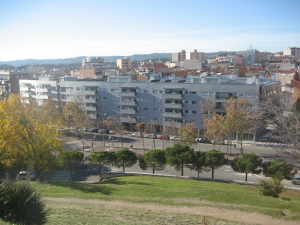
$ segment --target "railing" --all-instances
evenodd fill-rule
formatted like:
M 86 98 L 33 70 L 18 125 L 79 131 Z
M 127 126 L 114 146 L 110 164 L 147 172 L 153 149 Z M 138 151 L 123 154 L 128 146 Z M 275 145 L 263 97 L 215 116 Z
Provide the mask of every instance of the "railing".
M 182 113 L 164 113 L 164 117 L 175 118 L 182 118 L 182 116 L 183 118 Z
M 97 111 L 97 107 L 95 106 L 84 106 L 84 109 L 87 111 Z
M 178 109 L 182 109 L 182 104 L 180 103 L 165 103 L 164 106 L 164 108 L 169 108 Z
M 87 99 L 83 98 L 83 102 L 86 103 L 96 103 L 96 99 Z
M 163 94 L 162 97 L 166 99 L 182 99 L 182 94 Z
M 136 93 L 134 92 L 120 92 L 119 95 L 123 97 L 135 97 L 136 95 Z
M 136 106 L 134 105 L 136 105 L 136 101 L 120 101 L 120 105 Z
M 135 110 L 121 109 L 120 112 L 122 114 L 136 114 L 137 113 L 136 110 Z

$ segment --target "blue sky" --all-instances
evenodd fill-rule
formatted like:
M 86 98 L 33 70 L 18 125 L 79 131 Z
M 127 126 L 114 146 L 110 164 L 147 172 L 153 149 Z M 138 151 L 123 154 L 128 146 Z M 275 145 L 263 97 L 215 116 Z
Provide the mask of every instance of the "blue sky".
M 80 56 L 101 56 L 142 54 L 168 52 L 177 52 L 182 49 L 188 51 L 195 49 L 206 52 L 223 51 L 237 51 L 249 49 L 250 45 L 260 51 L 278 52 L 288 47 L 295 46 L 300 47 L 300 0 L 262 0 L 240 1 L 230 0 L 226 1 L 220 0 L 211 1 L 193 0 L 180 1 L 174 0 L 131 1 L 119 0 L 91 0 L 87 1 L 67 0 L 13 0 L 9 1 L 0 0 L 0 61 L 6 61 L 31 58 L 38 59 L 47 59 L 64 58 Z

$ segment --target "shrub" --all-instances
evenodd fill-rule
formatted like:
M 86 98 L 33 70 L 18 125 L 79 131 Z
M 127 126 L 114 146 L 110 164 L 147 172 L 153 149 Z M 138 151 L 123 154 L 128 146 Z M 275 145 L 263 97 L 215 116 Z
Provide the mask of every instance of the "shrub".
M 44 224 L 47 222 L 47 218 L 49 214 L 49 210 L 45 208 L 46 205 L 42 199 L 40 194 L 37 194 L 28 184 L 15 186 L 11 183 L 1 186 L 1 191 L 5 204 L 5 214 L 0 215 L 3 220 L 6 221 L 17 224 Z
M 279 197 L 279 194 L 284 190 L 284 186 L 281 183 L 280 179 L 273 178 L 270 180 L 260 180 L 258 186 L 261 195 L 267 196 L 278 197 Z

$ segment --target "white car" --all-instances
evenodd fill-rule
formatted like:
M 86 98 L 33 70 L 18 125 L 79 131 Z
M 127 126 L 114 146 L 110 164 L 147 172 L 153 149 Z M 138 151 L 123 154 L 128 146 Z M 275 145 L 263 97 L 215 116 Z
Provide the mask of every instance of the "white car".
M 296 175 L 296 177 L 295 175 L 291 181 L 292 184 L 297 185 L 295 184 L 300 184 L 300 175 Z
M 170 140 L 175 141 L 179 141 L 180 139 L 180 137 L 178 136 L 174 136 L 170 137 Z
M 27 171 L 20 171 L 17 176 L 16 179 L 22 180 L 26 180 L 28 175 L 27 176 Z M 30 176 L 30 180 L 36 180 L 37 177 L 36 176 L 34 173 L 31 173 Z

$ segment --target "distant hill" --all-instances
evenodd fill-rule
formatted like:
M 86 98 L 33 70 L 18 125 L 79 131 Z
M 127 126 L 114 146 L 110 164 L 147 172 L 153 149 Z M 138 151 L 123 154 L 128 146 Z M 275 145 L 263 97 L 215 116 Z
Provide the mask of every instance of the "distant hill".
M 59 59 L 28 59 L 24 60 L 6 61 L 0 61 L 0 65 L 2 64 L 6 64 L 17 67 L 18 66 L 23 65 L 27 65 L 48 64 L 62 64 L 81 63 L 83 58 L 84 59 L 88 56 L 79 56 L 74 58 Z M 150 54 L 136 54 L 129 56 L 132 60 L 141 61 L 153 59 L 157 59 L 170 58 L 172 57 L 172 53 L 154 53 Z M 103 58 L 105 62 L 108 62 L 115 61 L 122 58 L 127 57 L 125 56 L 99 56 Z M 205 53 L 205 56 L 209 57 L 212 56 L 217 56 L 220 54 L 233 54 L 236 52 L 218 51 L 220 52 L 215 52 Z

